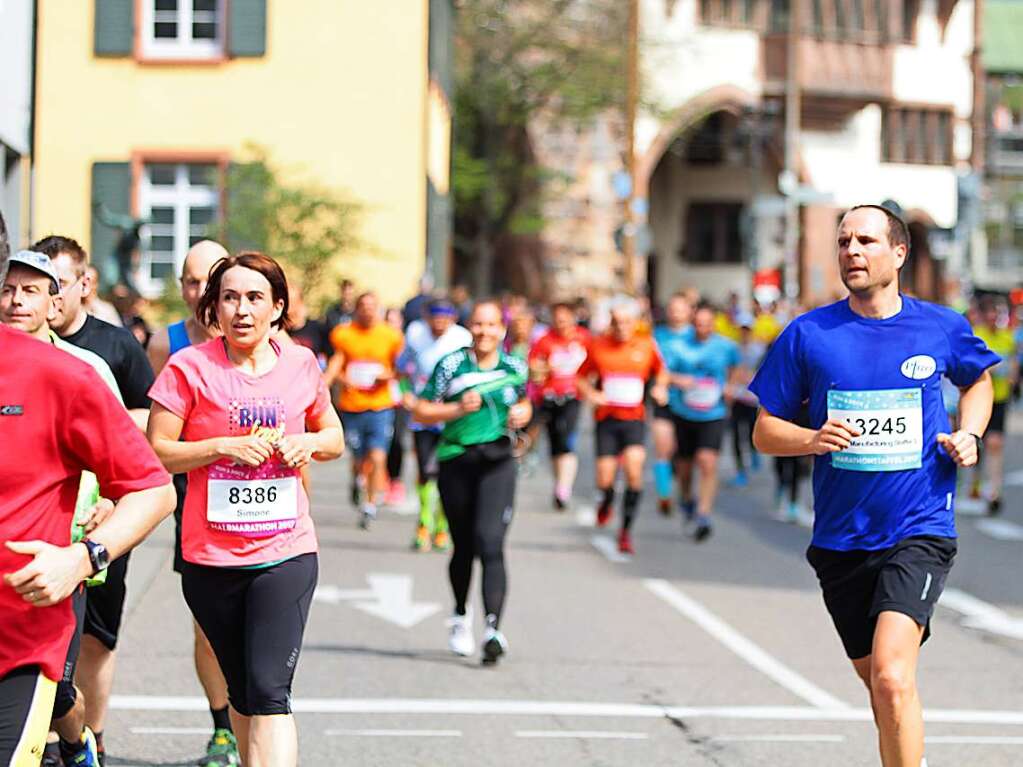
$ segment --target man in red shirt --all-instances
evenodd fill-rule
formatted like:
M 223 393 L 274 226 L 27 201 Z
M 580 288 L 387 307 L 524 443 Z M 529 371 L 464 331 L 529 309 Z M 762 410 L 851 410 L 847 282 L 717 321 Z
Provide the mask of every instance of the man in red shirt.
M 552 328 L 534 343 L 529 353 L 528 360 L 532 382 L 540 391 L 539 418 L 546 423 L 555 478 L 554 505 L 557 510 L 565 510 L 570 500 L 578 466 L 578 460 L 575 454 L 576 433 L 580 407 L 576 378 L 579 368 L 586 357 L 586 349 L 590 341 L 589 333 L 578 325 L 574 309 L 569 303 L 555 303 L 551 310 Z
M 619 552 L 633 554 L 630 529 L 638 507 L 642 488 L 645 457 L 645 388 L 651 383 L 650 395 L 657 404 L 665 405 L 668 398 L 668 375 L 652 338 L 635 333 L 640 310 L 635 299 L 621 297 L 612 302 L 610 331 L 592 340 L 585 360 L 579 370 L 577 381 L 579 393 L 596 408 L 597 485 L 603 497 L 596 516 L 598 526 L 605 526 L 611 517 L 614 497 L 614 482 L 619 463 L 623 466 L 627 485 L 623 506 L 623 523 L 618 540 Z
M 56 681 L 60 677 L 75 622 L 69 598 L 80 582 L 137 544 L 174 508 L 174 492 L 169 477 L 120 403 L 88 365 L 17 330 L 0 325 L 0 444 L 19 446 L 17 450 L 0 451 L 0 474 L 6 479 L 0 497 L 0 616 L 0 764 L 31 764 L 41 759 L 53 706 Z M 118 501 L 116 511 L 82 542 L 70 545 L 71 523 L 82 470 L 96 473 L 103 496 Z M 8 268 L 9 249 L 5 229 L 0 218 L 0 280 Z

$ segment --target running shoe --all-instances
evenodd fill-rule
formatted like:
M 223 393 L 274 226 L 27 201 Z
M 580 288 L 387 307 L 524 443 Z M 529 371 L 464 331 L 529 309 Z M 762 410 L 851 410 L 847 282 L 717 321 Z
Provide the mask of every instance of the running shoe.
M 658 498 L 658 509 L 661 515 L 665 517 L 670 517 L 672 512 L 672 504 L 670 498 Z
M 635 553 L 630 534 L 628 530 L 622 529 L 619 534 L 617 544 L 619 553 L 628 555 L 632 555 Z
M 757 451 L 753 451 L 750 458 L 751 468 L 754 473 L 760 470 L 762 464 L 762 460 L 761 456 Z
M 488 666 L 495 665 L 500 657 L 507 652 L 508 646 L 507 640 L 501 632 L 495 628 L 488 626 L 484 635 L 484 641 L 482 647 L 482 664 Z
M 471 613 L 464 615 L 453 614 L 447 621 L 449 650 L 455 654 L 463 657 L 467 657 L 473 654 L 475 647 L 471 623 Z
M 399 506 L 405 503 L 406 497 L 405 485 L 399 480 L 390 481 L 385 498 L 385 504 L 391 506 Z
M 359 514 L 359 528 L 363 530 L 368 530 L 371 521 L 375 520 L 377 516 L 377 512 L 375 506 L 368 504 L 363 504 L 360 509 Z
M 429 551 L 432 546 L 430 532 L 426 525 L 420 524 L 417 528 L 416 534 L 412 544 L 412 548 L 417 551 Z
M 602 527 L 606 526 L 612 517 L 613 509 L 612 504 L 601 503 L 597 509 L 596 522 L 597 527 Z
M 688 523 L 692 521 L 696 512 L 696 506 L 695 501 L 689 500 L 682 500 L 680 503 L 680 509 L 682 513 L 684 523 Z
M 979 479 L 975 479 L 971 485 L 969 495 L 970 498 L 976 500 L 981 498 L 981 483 Z
M 208 743 L 206 755 L 199 762 L 200 767 L 232 767 L 241 763 L 237 747 L 237 741 L 233 733 L 226 729 L 216 729 Z
M 567 508 L 567 503 L 563 500 L 556 494 L 553 497 L 553 508 L 558 511 L 565 511 Z
M 743 471 L 739 471 L 736 475 L 732 481 L 731 486 L 738 488 L 743 488 L 748 486 L 749 482 L 747 474 Z
M 988 501 L 987 512 L 989 516 L 996 516 L 1001 513 L 1002 505 L 1002 499 L 995 497 L 997 498 L 992 498 Z
M 433 549 L 439 552 L 446 552 L 452 547 L 450 535 L 447 531 L 442 531 L 435 532 L 433 539 Z
M 708 539 L 712 533 L 712 526 L 709 519 L 701 517 L 696 522 L 693 528 L 692 535 L 695 542 L 699 543 Z
M 100 756 L 98 752 L 95 736 L 89 728 L 85 727 L 83 731 L 83 747 L 80 752 L 69 760 L 64 760 L 65 767 L 100 767 L 101 763 Z
M 40 763 L 41 767 L 61 767 L 62 761 L 60 754 L 60 750 L 59 743 L 55 741 L 51 743 L 46 744 L 42 759 Z

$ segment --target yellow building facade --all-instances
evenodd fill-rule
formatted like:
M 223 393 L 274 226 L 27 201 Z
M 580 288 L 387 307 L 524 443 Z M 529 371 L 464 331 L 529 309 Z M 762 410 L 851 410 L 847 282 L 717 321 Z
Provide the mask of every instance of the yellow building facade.
M 38 14 L 34 199 L 32 228 L 35 235 L 68 234 L 94 250 L 94 258 L 106 271 L 118 233 L 108 220 L 129 214 L 151 221 L 143 230 L 138 285 L 143 292 L 158 293 L 160 280 L 175 275 L 187 243 L 223 215 L 225 170 L 231 162 L 246 161 L 246 145 L 265 147 L 272 163 L 291 177 L 336 190 L 362 205 L 359 236 L 365 246 L 339 260 L 338 276 L 351 277 L 361 289 L 376 289 L 385 303 L 396 303 L 411 294 L 424 268 L 427 231 L 427 193 L 429 0 L 389 0 L 385 2 L 338 2 L 334 0 L 40 0 Z

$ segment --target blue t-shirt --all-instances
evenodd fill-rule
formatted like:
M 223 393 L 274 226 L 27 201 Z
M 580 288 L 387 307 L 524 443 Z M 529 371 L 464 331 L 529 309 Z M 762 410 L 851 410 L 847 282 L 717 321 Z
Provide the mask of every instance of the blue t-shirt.
M 715 333 L 701 343 L 693 333 L 686 344 L 670 344 L 661 351 L 665 364 L 671 373 L 694 376 L 694 385 L 685 390 L 672 386 L 669 390 L 669 409 L 675 414 L 687 420 L 703 422 L 723 419 L 728 414 L 724 399 L 724 389 L 730 369 L 740 364 L 739 347 L 732 341 Z
M 812 544 L 832 550 L 875 550 L 887 548 L 909 537 L 924 535 L 956 537 L 953 506 L 957 466 L 937 442 L 937 434 L 951 430 L 940 390 L 943 374 L 958 386 L 969 386 L 1000 359 L 973 333 L 967 321 L 953 310 L 904 296 L 901 312 L 884 320 L 863 318 L 853 312 L 845 300 L 815 310 L 795 319 L 773 344 L 750 387 L 769 414 L 794 421 L 803 402 L 809 401 L 810 428 L 819 429 L 828 418 L 828 413 L 854 421 L 864 433 L 847 451 L 815 457 L 813 477 L 815 520 Z

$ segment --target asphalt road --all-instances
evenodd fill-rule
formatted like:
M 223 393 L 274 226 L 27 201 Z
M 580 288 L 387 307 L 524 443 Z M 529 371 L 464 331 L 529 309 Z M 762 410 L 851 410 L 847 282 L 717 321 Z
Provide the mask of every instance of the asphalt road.
M 369 532 L 360 531 L 347 500 L 348 460 L 314 469 L 313 509 L 321 544 L 320 582 L 294 687 L 302 765 L 710 765 L 811 767 L 877 765 L 875 738 L 865 693 L 844 656 L 803 555 L 810 531 L 773 519 L 773 478 L 769 461 L 747 488 L 722 490 L 714 537 L 699 546 L 683 537 L 679 519 L 656 514 L 652 489 L 646 493 L 635 537 L 637 556 L 625 562 L 611 552 L 612 532 L 592 528 L 592 440 L 584 433 L 574 511 L 559 514 L 550 509 L 547 461 L 521 480 L 508 549 L 510 589 L 504 625 L 511 651 L 496 669 L 447 654 L 444 622 L 451 609 L 445 555 L 410 551 L 414 520 L 409 507 L 385 512 Z M 1023 764 L 1023 463 L 1019 436 L 1010 440 L 1008 503 L 996 524 L 965 511 L 960 514 L 960 553 L 921 662 L 920 690 L 927 710 L 929 767 Z M 119 656 L 113 708 L 105 733 L 110 765 L 188 765 L 202 754 L 210 722 L 192 664 L 191 622 L 170 566 L 172 529 L 166 524 L 132 558 L 129 608 Z

